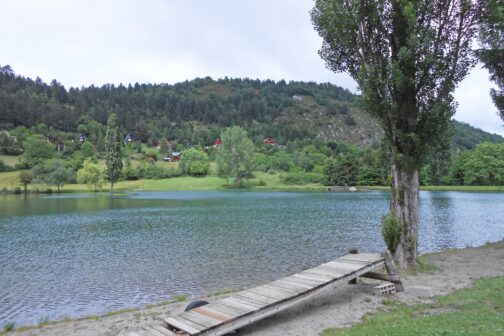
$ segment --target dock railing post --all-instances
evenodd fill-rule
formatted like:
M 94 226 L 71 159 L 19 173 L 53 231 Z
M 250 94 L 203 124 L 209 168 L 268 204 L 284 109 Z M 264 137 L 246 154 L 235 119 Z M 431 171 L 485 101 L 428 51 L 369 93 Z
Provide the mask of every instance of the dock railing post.
M 348 253 L 351 254 L 358 254 L 358 248 L 354 247 L 350 247 L 352 248 L 349 248 Z M 355 278 L 349 281 L 348 280 L 348 284 L 357 284 L 357 278 Z
M 387 273 L 395 285 L 397 293 L 398 292 L 402 292 L 404 291 L 404 287 L 397 271 L 391 252 L 388 249 L 384 254 L 384 260 L 385 266 Z

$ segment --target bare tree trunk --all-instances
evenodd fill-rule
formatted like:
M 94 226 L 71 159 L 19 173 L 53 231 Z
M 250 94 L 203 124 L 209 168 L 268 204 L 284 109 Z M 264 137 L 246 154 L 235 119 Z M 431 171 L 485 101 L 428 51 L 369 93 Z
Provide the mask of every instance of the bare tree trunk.
M 392 161 L 392 192 L 391 213 L 395 214 L 403 227 L 400 243 L 394 252 L 394 258 L 401 270 L 407 269 L 408 264 L 416 264 L 417 257 L 418 235 L 418 220 L 419 198 L 419 184 L 418 169 L 412 169 L 407 167 L 401 162 Z

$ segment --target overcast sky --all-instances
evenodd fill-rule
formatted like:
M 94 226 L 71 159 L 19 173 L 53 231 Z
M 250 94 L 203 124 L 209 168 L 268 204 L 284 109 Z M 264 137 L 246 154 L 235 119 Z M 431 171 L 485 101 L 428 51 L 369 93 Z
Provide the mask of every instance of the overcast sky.
M 0 0 L 0 65 L 10 64 L 18 74 L 33 78 L 39 76 L 46 82 L 56 79 L 67 87 L 111 83 L 172 83 L 207 76 L 214 78 L 231 77 L 324 82 L 330 82 L 357 92 L 356 83 L 345 74 L 335 74 L 327 69 L 317 53 L 322 41 L 312 27 L 308 13 L 313 4 L 312 0 L 75 0 Z M 494 133 L 504 134 L 503 122 L 497 115 L 488 93 L 491 84 L 486 71 L 477 67 L 455 92 L 460 105 L 455 118 Z

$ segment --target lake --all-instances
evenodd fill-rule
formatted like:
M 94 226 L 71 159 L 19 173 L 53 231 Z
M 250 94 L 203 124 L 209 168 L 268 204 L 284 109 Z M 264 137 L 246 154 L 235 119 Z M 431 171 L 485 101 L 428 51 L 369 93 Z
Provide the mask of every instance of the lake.
M 334 193 L 205 191 L 178 191 L 174 192 L 142 192 L 118 194 L 43 196 L 2 195 L 0 201 L 0 325 L 14 321 L 18 325 L 36 323 L 42 320 L 84 316 L 169 300 L 178 295 L 197 297 L 216 290 L 249 287 L 316 265 L 345 253 L 349 247 L 357 246 L 362 251 L 378 252 L 385 249 L 380 234 L 380 217 L 388 211 L 390 194 L 386 192 Z M 504 193 L 420 192 L 420 252 L 480 245 L 504 239 Z

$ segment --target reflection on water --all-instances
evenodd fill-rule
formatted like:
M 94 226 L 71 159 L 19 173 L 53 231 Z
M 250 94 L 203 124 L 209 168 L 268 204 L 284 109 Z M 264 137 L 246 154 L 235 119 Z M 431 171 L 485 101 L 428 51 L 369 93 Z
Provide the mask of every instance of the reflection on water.
M 18 324 L 33 323 L 46 318 L 77 317 L 167 300 L 178 294 L 197 296 L 219 289 L 252 286 L 314 265 L 342 254 L 353 245 L 367 251 L 382 251 L 384 247 L 379 232 L 379 221 L 388 208 L 389 194 L 382 192 L 351 193 L 287 193 L 199 191 L 195 192 L 175 192 L 139 193 L 115 195 L 77 195 L 44 197 L 0 196 L 0 324 L 15 320 Z M 421 192 L 420 251 L 433 251 L 448 247 L 474 246 L 502 239 L 504 235 L 504 194 L 489 193 Z

